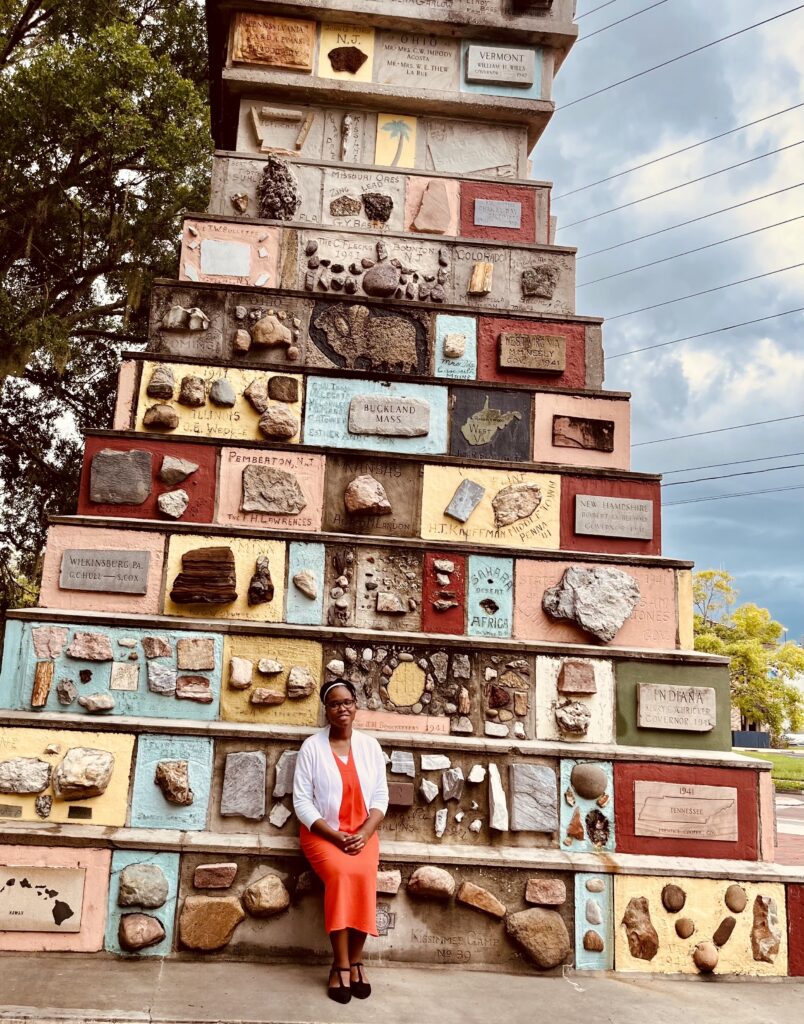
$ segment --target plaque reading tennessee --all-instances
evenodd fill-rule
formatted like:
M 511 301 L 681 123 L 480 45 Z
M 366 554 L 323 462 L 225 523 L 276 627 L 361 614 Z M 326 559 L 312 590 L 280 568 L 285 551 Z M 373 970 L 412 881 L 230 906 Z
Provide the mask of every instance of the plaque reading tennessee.
M 734 842 L 738 839 L 737 790 L 733 787 L 727 787 L 654 782 L 639 780 L 634 783 L 635 815 L 635 835 L 669 838 L 679 838 Z
M 145 594 L 147 590 L 150 552 L 131 550 L 69 549 L 63 553 L 59 583 L 60 589 L 131 594 Z

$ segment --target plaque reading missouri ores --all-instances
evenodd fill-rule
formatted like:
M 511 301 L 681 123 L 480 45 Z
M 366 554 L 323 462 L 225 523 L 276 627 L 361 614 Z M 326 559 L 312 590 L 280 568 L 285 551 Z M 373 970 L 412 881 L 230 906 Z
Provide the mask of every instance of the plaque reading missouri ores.
M 634 784 L 635 814 L 635 835 L 668 838 L 681 838 L 734 842 L 738 840 L 737 788 L 688 784 L 666 783 L 637 780 Z
M 513 332 L 502 332 L 499 336 L 499 364 L 502 369 L 531 369 L 551 373 L 562 373 L 566 367 L 566 338 L 562 336 L 539 335 Z
M 306 72 L 312 72 L 316 33 L 316 22 L 275 17 L 257 14 L 240 12 L 236 18 L 233 51 L 233 59 L 240 62 L 261 64 L 274 67 Z
M 638 713 L 638 727 L 645 728 L 705 732 L 712 730 L 717 725 L 717 697 L 714 687 L 684 686 L 673 686 L 662 684 L 639 683 L 637 687 Z
M 133 550 L 68 549 L 63 553 L 59 585 L 61 589 L 132 594 L 145 594 L 147 590 L 150 552 Z
M 408 437 L 427 436 L 430 428 L 430 406 L 426 400 L 406 397 L 386 397 L 371 395 L 356 395 L 351 400 L 349 408 L 348 431 L 353 434 Z
M 521 227 L 522 204 L 518 202 L 486 199 L 479 198 L 474 201 L 473 223 L 477 226 L 484 226 L 517 229 Z
M 646 500 L 577 494 L 576 498 L 575 515 L 575 533 L 586 535 L 651 540 L 653 536 L 653 501 Z
M 535 76 L 535 50 L 489 44 L 470 44 L 466 53 L 466 81 L 470 83 L 503 85 L 528 88 L 534 84 Z
M 0 931 L 31 932 L 61 932 L 76 933 L 80 931 L 86 868 L 66 868 L 18 867 L 0 868 Z

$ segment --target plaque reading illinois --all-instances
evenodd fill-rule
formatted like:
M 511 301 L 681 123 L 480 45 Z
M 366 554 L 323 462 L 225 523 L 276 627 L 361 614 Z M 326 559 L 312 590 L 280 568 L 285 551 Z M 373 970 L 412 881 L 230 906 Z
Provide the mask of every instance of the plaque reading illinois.
M 576 496 L 575 519 L 575 530 L 576 534 L 649 540 L 653 539 L 653 501 L 580 494 Z
M 680 838 L 734 842 L 738 840 L 737 789 L 729 787 L 638 781 L 634 783 L 635 815 L 635 835 L 669 838 Z
M 499 336 L 499 364 L 502 369 L 531 369 L 552 373 L 562 373 L 566 367 L 566 338 L 562 336 L 539 335 L 513 332 L 502 332 Z
M 711 731 L 717 725 L 717 697 L 714 687 L 682 686 L 672 686 L 661 684 L 639 683 L 637 687 L 638 711 L 638 724 L 640 728 L 647 728 L 701 732 Z
M 59 585 L 61 589 L 132 594 L 145 594 L 147 590 L 150 552 L 133 550 L 68 549 L 63 553 Z

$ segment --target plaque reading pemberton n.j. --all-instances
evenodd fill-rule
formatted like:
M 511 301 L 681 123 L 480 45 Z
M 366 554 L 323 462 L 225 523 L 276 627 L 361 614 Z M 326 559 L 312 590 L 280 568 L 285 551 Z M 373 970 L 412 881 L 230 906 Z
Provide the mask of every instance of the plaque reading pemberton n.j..
M 639 683 L 637 687 L 638 715 L 638 727 L 643 728 L 700 732 L 711 731 L 717 725 L 717 696 L 714 687 L 686 686 L 672 686 L 664 684 Z
M 142 550 L 68 549 L 63 553 L 59 583 L 60 589 L 130 594 L 143 594 L 147 593 L 150 551 Z
M 575 533 L 585 535 L 649 540 L 653 539 L 653 501 L 647 500 L 579 494 L 576 496 L 575 519 Z
M 738 836 L 737 791 L 734 787 L 710 786 L 637 780 L 634 784 L 635 813 L 634 818 L 635 835 L 665 838 L 678 838 L 735 842 Z

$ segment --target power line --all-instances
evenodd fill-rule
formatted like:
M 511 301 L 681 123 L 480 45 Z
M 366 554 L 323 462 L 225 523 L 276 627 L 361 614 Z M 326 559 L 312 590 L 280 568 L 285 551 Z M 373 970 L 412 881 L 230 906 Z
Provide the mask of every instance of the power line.
M 577 289 L 630 274 L 637 271 L 646 269 L 692 254 L 704 251 L 732 241 L 737 240 L 803 219 L 804 214 L 745 232 L 679 253 L 595 279 L 577 284 Z
M 686 226 L 705 220 L 717 215 L 750 205 L 756 202 L 782 194 L 803 186 L 804 181 L 766 194 L 751 198 L 721 209 L 644 234 L 576 257 L 576 262 L 587 258 L 606 253 L 625 246 Z
M 722 42 L 735 38 L 752 30 L 763 26 L 804 8 L 803 3 L 778 14 L 740 29 L 672 58 L 587 94 L 570 101 L 557 108 L 557 110 L 562 110 L 613 89 L 648 74 L 673 64 L 681 60 L 710 48 Z
M 804 139 L 795 142 L 744 160 L 698 177 L 684 181 L 656 192 L 599 212 L 589 216 L 561 226 L 558 230 L 562 230 L 594 220 L 614 212 L 620 211 L 641 203 L 670 193 L 685 187 L 705 181 L 724 173 L 745 166 L 804 144 Z
M 804 266 L 804 261 L 800 263 L 749 277 L 686 295 L 680 296 L 644 307 L 611 316 L 604 318 L 610 322 L 617 319 L 684 301 L 693 298 L 723 290 L 746 283 L 761 279 Z
M 584 41 L 611 28 L 623 23 L 666 3 L 669 0 L 656 0 L 658 1 L 616 21 L 608 24 L 590 33 L 579 38 L 578 42 Z
M 795 415 L 761 421 L 756 421 L 745 424 L 730 425 L 726 427 L 663 438 L 632 444 L 632 448 L 670 441 L 721 433 L 737 429 L 744 429 L 762 425 L 801 419 L 804 418 L 804 414 L 797 414 Z
M 609 6 L 610 6 L 619 0 L 606 0 L 608 1 L 588 11 L 583 14 L 576 16 L 575 20 L 578 21 L 592 14 Z
M 662 504 L 664 508 L 692 503 L 705 502 L 745 496 L 750 496 L 800 490 L 804 489 L 804 485 L 794 485 L 785 487 L 757 490 L 745 492 L 737 492 L 728 494 L 686 499 Z
M 662 484 L 663 487 L 679 486 L 714 480 L 726 479 L 731 478 L 748 475 L 756 475 L 769 472 L 782 471 L 799 468 L 804 468 L 804 463 L 785 466 L 773 467 L 727 474 L 723 474 L 671 482 Z
M 639 164 L 614 173 L 604 178 L 589 183 L 562 194 L 551 196 L 551 202 L 571 196 L 596 186 L 664 161 L 673 157 L 695 149 L 714 141 L 719 140 L 737 132 L 764 122 L 804 106 L 804 102 L 802 102 L 767 115 L 719 134 L 694 143 Z
M 715 468 L 719 468 L 752 463 L 773 459 L 804 456 L 804 451 L 797 453 L 786 453 L 777 455 L 760 457 L 750 459 L 734 461 L 716 464 L 711 464 L 668 471 L 662 471 L 661 475 L 665 476 L 685 472 L 689 472 Z

